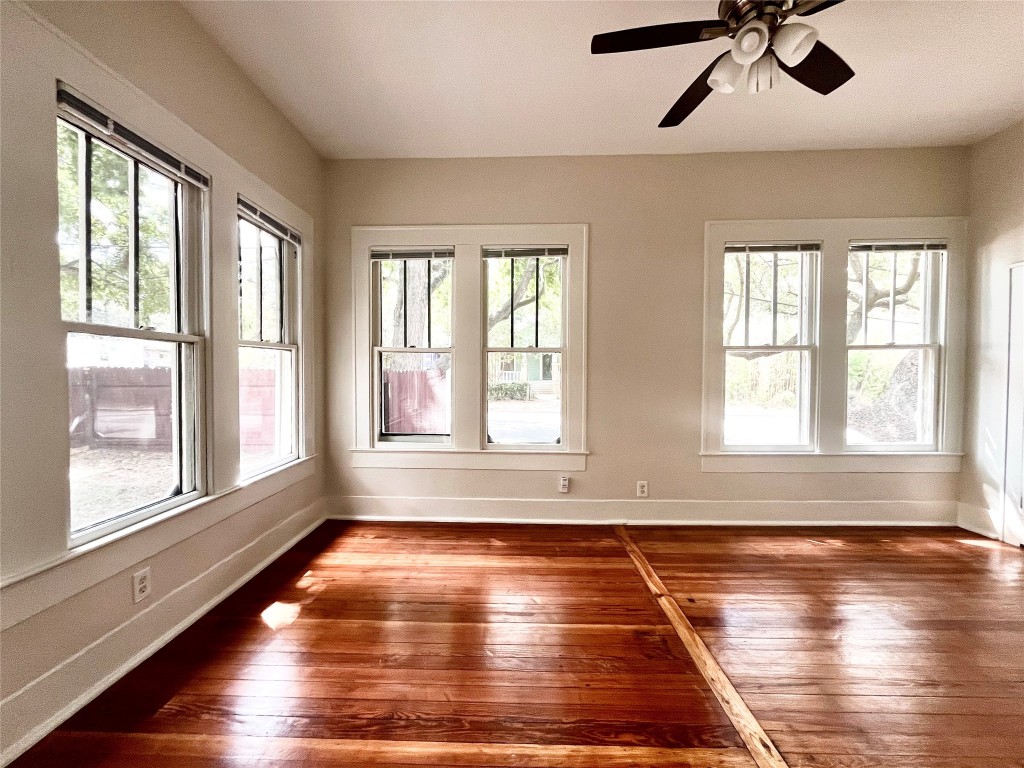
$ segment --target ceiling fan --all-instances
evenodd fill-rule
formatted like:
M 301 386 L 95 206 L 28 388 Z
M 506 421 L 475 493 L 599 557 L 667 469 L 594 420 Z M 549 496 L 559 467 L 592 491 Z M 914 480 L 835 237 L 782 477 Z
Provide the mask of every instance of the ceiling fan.
M 662 120 L 658 127 L 677 127 L 714 90 L 724 93 L 733 93 L 745 87 L 750 94 L 766 90 L 778 84 L 781 70 L 814 91 L 827 95 L 855 76 L 853 70 L 830 48 L 818 40 L 818 31 L 809 25 L 795 22 L 785 23 L 791 16 L 810 16 L 839 4 L 842 0 L 720 0 L 717 20 L 668 23 L 594 35 L 590 52 L 600 54 L 641 50 L 693 43 L 727 37 L 733 41 L 730 49 L 716 58 L 697 78 L 676 102 Z

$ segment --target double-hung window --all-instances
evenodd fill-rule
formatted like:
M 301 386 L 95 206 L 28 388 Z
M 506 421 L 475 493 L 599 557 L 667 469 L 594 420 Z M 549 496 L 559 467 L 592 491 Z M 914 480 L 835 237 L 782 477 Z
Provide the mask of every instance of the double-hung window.
M 197 497 L 204 493 L 200 433 L 204 348 L 200 297 L 206 177 L 110 118 L 68 90 L 58 89 L 59 115 L 56 126 L 59 219 L 57 240 L 60 263 L 61 315 L 66 329 L 69 405 L 71 538 L 79 542 L 97 537 Z
M 239 322 L 239 436 L 240 477 L 251 477 L 298 457 L 298 356 L 296 317 L 298 261 L 301 238 L 293 231 L 249 202 L 240 198 L 238 218 Z
M 353 227 L 354 387 L 355 438 L 353 464 L 358 467 L 483 468 L 532 470 L 545 469 L 580 470 L 585 468 L 586 225 L 469 225 L 428 227 Z
M 562 362 L 564 353 L 562 325 L 562 266 L 569 249 L 562 247 L 539 248 L 484 248 L 486 283 L 486 352 L 487 385 L 486 440 L 490 445 L 556 445 L 561 442 L 562 420 Z
M 963 351 L 955 342 L 962 337 L 963 260 L 954 256 L 962 249 L 964 222 L 959 219 L 839 219 L 825 220 L 709 222 L 706 233 L 704 381 L 702 466 L 711 471 L 957 471 Z M 901 454 L 884 460 L 879 454 Z
M 454 253 L 451 248 L 415 251 L 375 250 L 372 254 L 372 285 L 374 309 L 374 362 L 377 440 L 384 442 L 449 442 L 451 434 L 452 313 L 451 309 Z
M 848 447 L 869 450 L 879 448 L 934 449 L 936 442 L 939 388 L 941 275 L 947 252 L 946 243 L 854 242 L 849 245 L 847 299 L 847 400 L 845 440 Z
M 815 363 L 814 280 L 820 248 L 819 244 L 729 244 L 724 253 L 723 327 L 724 371 L 724 411 L 722 441 L 725 446 L 761 450 L 782 447 L 789 451 L 812 448 L 811 417 L 814 408 L 813 367 Z

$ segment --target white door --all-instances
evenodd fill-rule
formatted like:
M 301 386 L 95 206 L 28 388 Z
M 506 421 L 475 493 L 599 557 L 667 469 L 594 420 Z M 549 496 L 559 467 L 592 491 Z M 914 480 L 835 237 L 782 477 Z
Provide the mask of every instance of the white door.
M 1008 371 L 1006 443 L 1004 482 L 1004 511 L 1002 539 L 1017 545 L 1024 543 L 1024 264 L 1018 264 L 1011 268 L 1011 296 Z

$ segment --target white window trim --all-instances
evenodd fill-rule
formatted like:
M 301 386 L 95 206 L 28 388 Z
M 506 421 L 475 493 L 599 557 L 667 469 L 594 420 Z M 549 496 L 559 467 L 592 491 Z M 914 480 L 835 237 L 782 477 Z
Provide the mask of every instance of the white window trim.
M 186 382 L 186 392 L 179 393 L 182 403 L 191 394 L 190 423 L 178 436 L 182 445 L 174 450 L 180 450 L 187 444 L 192 457 L 191 476 L 193 489 L 121 514 L 80 530 L 71 529 L 69 509 L 66 547 L 70 550 L 116 535 L 141 523 L 168 513 L 176 514 L 208 495 L 207 433 L 207 389 L 208 327 L 206 311 L 206 278 L 209 262 L 206 233 L 209 229 L 210 194 L 207 186 L 172 171 L 133 145 L 87 121 L 76 112 L 58 104 L 56 118 L 82 131 L 101 144 L 165 176 L 181 187 L 179 232 L 178 273 L 173 277 L 178 287 L 181 331 L 159 331 L 129 326 L 116 326 L 84 320 L 62 320 L 65 340 L 72 334 L 84 334 L 118 338 L 159 341 L 192 346 L 191 377 Z
M 292 452 L 251 468 L 243 473 L 241 465 L 241 436 L 239 432 L 239 462 L 238 483 L 242 484 L 296 462 L 304 456 L 304 430 L 303 363 L 301 342 L 303 247 L 288 235 L 295 235 L 301 240 L 301 234 L 294 227 L 282 232 L 263 221 L 240 205 L 237 209 L 237 219 L 246 221 L 260 230 L 265 231 L 281 241 L 282 317 L 282 342 L 268 342 L 241 338 L 241 321 L 236 325 L 238 336 L 237 348 L 277 349 L 290 351 L 292 364 Z M 240 200 L 279 221 L 285 217 L 278 217 L 240 196 Z M 236 225 L 235 254 L 239 253 L 238 229 Z M 235 258 L 236 279 L 241 263 Z M 236 351 L 235 360 L 238 365 L 239 356 Z
M 958 217 L 933 218 L 712 221 L 705 224 L 705 273 L 704 380 L 702 410 L 702 471 L 711 472 L 959 472 L 964 383 L 965 313 L 959 310 L 966 302 L 965 262 L 966 220 Z M 891 240 L 944 241 L 948 247 L 939 338 L 943 353 L 940 365 L 935 451 L 923 451 L 919 445 L 902 450 L 890 447 L 848 448 L 844 445 L 846 397 L 833 394 L 846 392 L 846 268 L 850 241 Z M 812 450 L 796 452 L 789 448 L 727 450 L 722 443 L 724 356 L 722 345 L 722 316 L 723 252 L 727 242 L 821 242 L 816 297 L 818 312 L 817 351 L 817 381 L 812 381 L 811 435 L 817 437 Z
M 586 464 L 586 309 L 588 227 L 584 224 L 352 227 L 352 272 L 354 407 L 355 419 L 351 456 L 353 467 L 399 467 L 489 469 L 560 469 L 579 472 Z M 565 294 L 563 305 L 566 355 L 563 364 L 563 443 L 559 446 L 487 446 L 485 440 L 486 373 L 483 322 L 485 293 L 483 247 L 496 246 L 567 245 L 569 249 L 563 275 Z M 374 368 L 372 361 L 370 255 L 372 249 L 454 248 L 454 266 L 452 336 L 452 426 L 450 443 L 376 443 L 374 436 Z

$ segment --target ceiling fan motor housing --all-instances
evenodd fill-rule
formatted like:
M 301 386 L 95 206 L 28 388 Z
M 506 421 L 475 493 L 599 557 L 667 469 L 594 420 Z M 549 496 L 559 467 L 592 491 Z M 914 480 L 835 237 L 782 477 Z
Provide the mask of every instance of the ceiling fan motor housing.
M 730 25 L 730 37 L 748 22 L 755 20 L 761 21 L 769 28 L 769 32 L 773 32 L 783 20 L 782 15 L 784 10 L 791 4 L 785 0 L 720 0 L 718 10 L 719 18 Z

